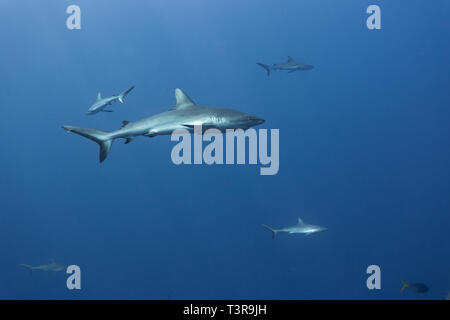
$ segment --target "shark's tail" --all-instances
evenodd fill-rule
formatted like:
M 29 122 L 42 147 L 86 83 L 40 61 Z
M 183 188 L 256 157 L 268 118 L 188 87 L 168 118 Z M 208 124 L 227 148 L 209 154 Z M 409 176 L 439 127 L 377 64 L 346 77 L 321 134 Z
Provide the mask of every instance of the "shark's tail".
M 407 284 L 402 280 L 401 279 L 402 287 L 400 291 L 401 293 L 406 289 L 408 288 L 408 284 Z
M 272 228 L 271 227 L 264 224 L 262 224 L 262 226 L 272 232 L 272 238 L 275 239 L 277 233 L 279 231 Z
M 268 65 L 261 63 L 255 63 L 258 65 L 264 68 L 264 70 L 265 68 L 267 72 L 267 76 L 270 76 L 271 67 Z
M 70 126 L 62 126 L 62 128 L 69 132 L 73 132 L 77 134 L 87 138 L 99 144 L 100 148 L 100 162 L 103 162 L 106 158 L 110 150 L 113 140 L 114 139 L 110 137 L 110 133 L 108 132 L 95 129 Z
M 25 264 L 20 264 L 20 266 L 22 266 L 28 269 L 32 275 L 33 267 L 32 266 Z
M 128 94 L 130 92 L 134 89 L 134 86 L 131 87 L 127 90 L 125 91 L 120 94 L 119 93 L 118 100 L 122 103 L 124 103 L 124 100 L 123 100 Z

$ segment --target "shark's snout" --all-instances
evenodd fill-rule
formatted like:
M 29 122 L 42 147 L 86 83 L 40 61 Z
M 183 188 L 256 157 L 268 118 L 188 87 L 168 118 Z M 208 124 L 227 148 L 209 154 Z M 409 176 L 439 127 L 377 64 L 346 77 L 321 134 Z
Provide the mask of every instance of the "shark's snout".
M 265 119 L 260 118 L 256 117 L 255 116 L 255 121 L 257 125 L 261 124 L 265 122 Z
M 247 121 L 251 122 L 252 125 L 257 125 L 261 124 L 265 122 L 265 120 L 259 117 L 251 115 L 247 117 Z

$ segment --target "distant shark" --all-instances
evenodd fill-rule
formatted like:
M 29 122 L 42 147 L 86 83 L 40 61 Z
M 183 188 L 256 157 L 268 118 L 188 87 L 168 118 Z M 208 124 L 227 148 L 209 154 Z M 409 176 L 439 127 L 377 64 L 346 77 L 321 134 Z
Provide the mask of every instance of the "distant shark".
M 271 66 L 262 63 L 258 63 L 256 64 L 262 67 L 267 70 L 267 75 L 270 76 L 271 69 L 272 70 L 288 70 L 290 74 L 291 73 L 296 71 L 309 70 L 315 68 L 311 65 L 309 65 L 301 63 L 295 61 L 292 57 L 288 56 L 288 58 L 287 62 L 278 64 L 274 64 Z
M 22 266 L 26 268 L 31 272 L 34 270 L 38 270 L 49 271 L 58 272 L 66 270 L 67 266 L 63 264 L 56 263 L 52 258 L 50 264 L 45 264 L 36 266 L 32 266 L 25 264 L 20 264 L 20 266 Z
M 422 293 L 429 291 L 429 290 L 428 286 L 422 283 L 412 283 L 408 284 L 401 280 L 402 286 L 401 290 L 400 291 L 401 293 L 407 289 L 415 292 Z
M 272 238 L 276 238 L 275 237 L 278 232 L 286 232 L 290 234 L 298 233 L 308 235 L 312 233 L 314 233 L 327 230 L 327 228 L 319 226 L 304 223 L 301 218 L 298 218 L 298 222 L 296 225 L 288 227 L 277 229 L 268 226 L 263 224 L 262 226 L 266 228 L 272 232 Z
M 121 138 L 126 140 L 126 144 L 130 142 L 137 136 L 154 137 L 160 135 L 170 135 L 174 130 L 183 129 L 193 132 L 195 126 L 201 125 L 202 129 L 215 128 L 223 132 L 227 129 L 235 129 L 239 128 L 244 129 L 263 123 L 264 119 L 241 112 L 229 109 L 196 105 L 183 90 L 177 88 L 175 91 L 176 104 L 171 110 L 135 122 L 123 121 L 121 129 L 110 132 L 93 129 L 65 125 L 61 127 L 67 131 L 75 133 L 94 141 L 100 145 L 100 163 L 105 160 L 110 150 L 113 140 Z
M 95 114 L 99 112 L 112 112 L 112 110 L 106 110 L 105 108 L 113 103 L 117 101 L 124 103 L 124 99 L 128 94 L 130 91 L 134 89 L 134 85 L 127 90 L 123 92 L 118 95 L 114 95 L 110 97 L 104 98 L 102 98 L 100 91 L 97 96 L 97 99 L 93 105 L 88 109 L 87 114 L 91 115 Z

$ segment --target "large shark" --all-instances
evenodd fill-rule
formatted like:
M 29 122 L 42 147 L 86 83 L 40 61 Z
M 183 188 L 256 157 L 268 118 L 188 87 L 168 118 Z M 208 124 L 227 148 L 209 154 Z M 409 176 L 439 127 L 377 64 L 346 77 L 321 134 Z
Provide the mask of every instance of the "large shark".
M 78 134 L 94 141 L 100 145 L 100 163 L 105 160 L 110 150 L 113 140 L 121 138 L 126 140 L 126 144 L 130 142 L 137 136 L 154 137 L 160 135 L 170 135 L 174 130 L 181 129 L 185 129 L 190 132 L 194 132 L 194 126 L 202 126 L 202 129 L 215 128 L 223 132 L 227 129 L 235 129 L 240 128 L 245 129 L 263 123 L 264 119 L 241 112 L 229 109 L 203 106 L 196 105 L 183 90 L 177 88 L 175 91 L 176 105 L 168 111 L 135 122 L 123 121 L 122 126 L 119 130 L 110 132 L 94 129 L 71 126 L 66 125 L 62 126 L 66 131 Z
M 20 266 L 22 266 L 30 270 L 31 273 L 34 270 L 38 270 L 49 271 L 58 272 L 66 270 L 67 266 L 63 264 L 56 263 L 52 258 L 50 264 L 45 264 L 36 266 L 32 266 L 25 264 L 20 264 Z
M 272 238 L 276 238 L 275 237 L 278 232 L 286 232 L 290 234 L 297 233 L 308 235 L 312 233 L 314 233 L 327 230 L 327 228 L 315 225 L 307 224 L 304 223 L 301 218 L 298 218 L 298 222 L 296 225 L 288 227 L 281 228 L 279 229 L 275 229 L 269 226 L 263 224 L 262 226 L 266 228 L 272 232 Z
M 118 95 L 114 95 L 110 97 L 104 98 L 102 98 L 100 91 L 97 96 L 97 99 L 93 105 L 88 109 L 87 114 L 90 115 L 95 114 L 99 112 L 112 112 L 112 110 L 106 110 L 105 108 L 113 103 L 117 101 L 124 103 L 124 99 L 128 94 L 130 91 L 134 89 L 134 85 L 127 90 L 123 92 Z
M 276 71 L 277 70 L 288 70 L 289 72 L 290 73 L 301 70 L 307 70 L 315 68 L 311 65 L 306 64 L 298 62 L 295 61 L 292 57 L 288 56 L 288 58 L 287 62 L 278 64 L 274 64 L 271 66 L 262 63 L 258 63 L 256 64 L 262 67 L 267 70 L 267 75 L 270 76 L 270 71 L 272 70 Z

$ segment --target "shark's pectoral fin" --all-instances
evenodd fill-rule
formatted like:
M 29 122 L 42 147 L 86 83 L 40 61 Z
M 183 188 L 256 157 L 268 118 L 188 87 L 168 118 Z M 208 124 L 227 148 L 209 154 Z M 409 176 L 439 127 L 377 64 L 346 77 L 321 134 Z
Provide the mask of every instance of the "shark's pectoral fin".
M 201 126 L 202 130 L 202 134 L 203 133 L 207 130 L 213 128 L 215 128 L 216 127 L 210 124 L 204 123 L 202 124 L 181 124 L 187 129 L 193 131 L 196 125 L 197 126 Z
M 158 133 L 156 131 L 150 130 L 149 129 L 148 133 L 147 133 L 143 136 L 150 137 L 154 137 L 158 135 Z
M 127 138 L 126 139 L 125 144 L 127 144 L 131 142 L 134 138 L 135 137 L 129 137 Z
M 184 127 L 190 131 L 194 132 L 195 124 L 182 124 L 183 128 Z M 199 124 L 196 126 L 200 126 L 201 125 L 202 127 L 202 133 L 203 133 L 205 129 L 204 129 L 203 125 L 200 124 Z
M 103 109 L 103 110 L 100 111 L 102 112 L 114 112 L 111 110 L 107 110 Z

